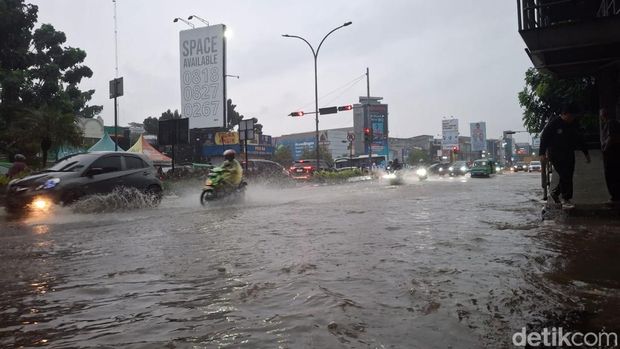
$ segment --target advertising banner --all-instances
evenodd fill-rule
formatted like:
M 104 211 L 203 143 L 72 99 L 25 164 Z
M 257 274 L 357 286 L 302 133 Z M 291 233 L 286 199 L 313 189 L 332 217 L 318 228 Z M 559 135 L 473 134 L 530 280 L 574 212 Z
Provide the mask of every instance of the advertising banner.
M 215 144 L 219 145 L 232 144 L 239 144 L 239 134 L 236 132 L 217 132 L 215 135 Z
M 181 103 L 182 115 L 190 119 L 190 128 L 225 127 L 225 92 L 224 88 L 225 68 L 225 41 L 224 37 L 225 25 L 215 25 L 180 31 L 180 59 Z
M 476 122 L 474 123 L 470 123 L 471 147 L 471 151 L 487 151 L 486 142 L 486 122 Z
M 375 155 L 388 155 L 388 134 L 387 111 L 387 105 L 370 105 L 370 124 L 369 126 L 372 130 L 373 139 L 371 144 L 372 148 L 372 153 Z
M 451 118 L 453 119 L 448 119 L 442 120 L 442 150 L 450 150 L 455 146 L 459 146 L 458 139 L 459 134 L 458 129 L 458 119 Z

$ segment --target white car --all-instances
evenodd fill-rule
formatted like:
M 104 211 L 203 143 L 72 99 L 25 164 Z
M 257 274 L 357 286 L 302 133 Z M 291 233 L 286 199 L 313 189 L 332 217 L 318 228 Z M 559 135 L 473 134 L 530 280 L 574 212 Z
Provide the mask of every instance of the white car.
M 534 172 L 532 171 L 540 172 L 541 170 L 541 162 L 539 161 L 531 161 L 528 167 L 528 172 Z

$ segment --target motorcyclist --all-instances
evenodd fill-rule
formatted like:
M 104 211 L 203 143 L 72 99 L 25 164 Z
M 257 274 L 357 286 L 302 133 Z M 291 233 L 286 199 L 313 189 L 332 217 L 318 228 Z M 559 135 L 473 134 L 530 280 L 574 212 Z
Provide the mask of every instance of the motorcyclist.
M 11 179 L 15 178 L 17 176 L 21 173 L 28 170 L 28 168 L 25 162 L 26 159 L 24 155 L 20 154 L 16 154 L 14 157 L 14 161 L 13 164 L 9 170 L 7 174 L 8 178 Z
M 233 149 L 227 149 L 223 154 L 225 161 L 219 166 L 223 169 L 222 176 L 223 181 L 226 185 L 227 189 L 233 189 L 237 188 L 242 181 L 243 171 L 241 164 L 235 159 L 236 153 Z
M 394 171 L 401 170 L 402 168 L 402 166 L 399 161 L 398 158 L 395 158 L 392 162 L 392 166 L 391 166 Z

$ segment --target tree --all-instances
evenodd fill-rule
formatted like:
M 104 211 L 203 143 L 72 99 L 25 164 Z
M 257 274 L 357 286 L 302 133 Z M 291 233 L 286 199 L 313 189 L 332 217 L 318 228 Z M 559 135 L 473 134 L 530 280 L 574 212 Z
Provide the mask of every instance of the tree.
M 159 126 L 159 122 L 158 118 L 154 117 L 147 117 L 143 122 L 143 126 L 147 134 L 156 135 L 158 135 Z
M 93 117 L 102 110 L 102 106 L 88 106 L 94 90 L 83 92 L 77 87 L 81 80 L 92 76 L 91 69 L 82 64 L 86 56 L 85 51 L 75 48 L 62 46 L 66 41 L 66 36 L 48 23 L 33 31 L 37 17 L 37 6 L 24 4 L 24 0 L 0 0 L 0 85 L 2 89 L 0 105 L 0 143 L 9 151 L 25 149 L 33 150 L 32 144 L 37 143 L 46 162 L 49 147 L 60 146 L 64 144 L 79 145 L 81 138 L 80 130 L 76 122 L 76 116 Z M 80 134 L 79 138 L 72 137 L 76 134 Z
M 293 159 L 292 153 L 290 149 L 286 146 L 279 144 L 274 153 L 273 160 L 274 161 L 286 167 L 290 165 L 292 163 Z
M 414 148 L 409 152 L 406 160 L 407 164 L 412 165 L 417 165 L 421 162 L 428 162 L 429 160 L 429 154 L 423 150 L 422 149 Z
M 243 120 L 244 116 L 239 113 L 240 112 L 235 111 L 236 105 L 232 103 L 232 99 L 228 99 L 227 102 L 227 124 L 226 129 L 229 131 L 233 130 L 235 126 L 239 125 L 240 121 Z
M 47 164 L 48 154 L 49 150 L 54 146 L 65 144 L 76 146 L 82 145 L 82 133 L 78 126 L 75 118 L 72 113 L 65 113 L 56 108 L 50 108 L 46 104 L 36 109 L 24 109 L 19 118 L 15 121 L 11 130 L 18 139 L 24 139 L 36 143 L 42 152 L 41 163 L 42 167 Z
M 329 164 L 333 164 L 333 158 L 330 151 L 329 150 L 326 145 L 319 145 L 319 160 L 323 160 Z M 316 159 L 316 153 L 315 148 L 306 147 L 303 151 L 301 157 L 303 159 Z
M 181 118 L 181 114 L 177 111 L 179 110 L 175 110 L 173 114 L 169 108 L 168 110 L 162 113 L 159 119 L 159 121 L 162 121 L 174 119 L 179 119 Z
M 543 72 L 534 68 L 529 68 L 525 74 L 525 87 L 518 95 L 519 103 L 523 109 L 523 120 L 524 126 L 529 133 L 539 133 L 542 129 L 548 119 L 559 115 L 564 105 L 569 104 L 574 104 L 581 110 L 587 113 L 592 112 L 595 108 L 596 103 L 594 99 L 595 95 L 594 79 L 590 77 L 584 77 L 565 79 L 559 79 L 548 73 Z

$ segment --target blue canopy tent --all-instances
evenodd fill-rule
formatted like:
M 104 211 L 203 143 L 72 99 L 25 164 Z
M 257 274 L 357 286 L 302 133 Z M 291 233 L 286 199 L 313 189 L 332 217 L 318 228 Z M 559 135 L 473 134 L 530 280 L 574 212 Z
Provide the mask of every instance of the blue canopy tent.
M 90 148 L 88 150 L 89 152 L 98 151 L 115 151 L 115 143 L 111 138 L 107 132 L 105 132 L 102 138 Z M 118 147 L 118 151 L 124 151 L 119 145 Z

